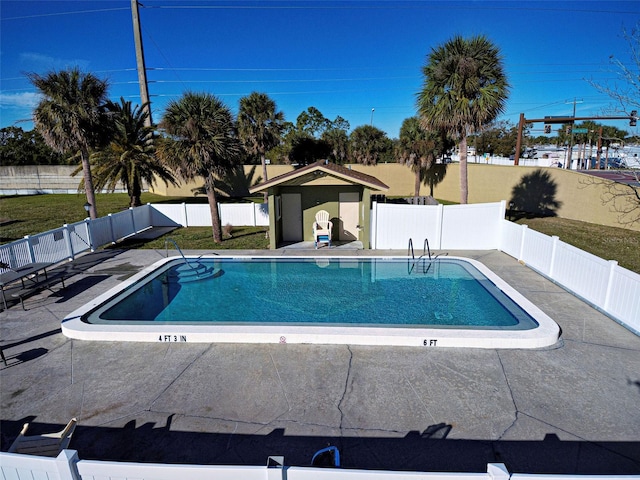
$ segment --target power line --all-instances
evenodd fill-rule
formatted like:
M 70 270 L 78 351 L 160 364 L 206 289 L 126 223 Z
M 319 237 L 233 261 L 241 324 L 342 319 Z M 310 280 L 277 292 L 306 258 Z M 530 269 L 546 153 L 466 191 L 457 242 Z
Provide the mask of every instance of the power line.
M 349 78 L 301 79 L 258 79 L 238 80 L 234 79 L 230 80 L 196 80 L 188 81 L 188 83 L 303 83 L 334 82 L 370 81 L 385 80 L 414 79 L 418 79 L 419 77 L 410 76 L 412 77 L 371 77 Z M 150 80 L 150 83 L 185 83 L 181 80 Z
M 269 5 L 264 3 L 260 5 L 252 4 L 199 5 L 195 4 L 158 5 L 140 4 L 141 7 L 149 9 L 205 9 L 228 10 L 346 10 L 408 9 L 451 10 L 492 10 L 515 11 L 545 11 L 554 12 L 628 14 L 633 15 L 640 14 L 640 10 L 636 11 L 598 9 L 579 9 L 521 6 L 516 7 L 500 6 L 488 6 L 484 4 L 478 6 L 470 5 L 456 5 L 448 2 L 440 4 L 419 1 L 402 4 L 393 0 L 386 2 L 380 1 L 367 5 L 363 4 L 341 5 L 340 1 L 335 4 L 324 4 L 320 3 L 313 5 L 293 4 Z M 129 10 L 128 7 L 111 8 L 57 12 L 0 18 L 5 21 L 58 16 L 89 14 Z
M 46 17 L 57 16 L 71 15 L 93 13 L 102 13 L 106 12 L 115 11 L 129 10 L 129 7 L 117 7 L 119 8 L 99 9 L 87 10 L 75 11 L 61 12 L 31 15 L 13 17 L 9 17 L 1 18 L 1 20 L 14 20 Z
M 368 5 L 346 4 L 355 2 L 342 2 L 326 3 L 318 2 L 314 4 L 297 4 L 293 2 L 289 4 L 283 3 L 279 5 L 257 4 L 233 4 L 211 5 L 193 4 L 159 5 L 155 6 L 148 4 L 143 7 L 151 9 L 182 9 L 253 10 L 327 10 L 368 9 L 372 10 L 379 9 L 392 9 L 465 10 L 492 10 L 515 11 L 537 11 L 587 13 L 634 14 L 639 14 L 640 10 L 632 11 L 597 9 L 540 7 L 524 6 L 489 6 L 485 4 L 479 5 L 458 5 L 447 2 L 437 4 L 427 1 L 400 2 L 389 0 L 388 2 L 380 1 Z

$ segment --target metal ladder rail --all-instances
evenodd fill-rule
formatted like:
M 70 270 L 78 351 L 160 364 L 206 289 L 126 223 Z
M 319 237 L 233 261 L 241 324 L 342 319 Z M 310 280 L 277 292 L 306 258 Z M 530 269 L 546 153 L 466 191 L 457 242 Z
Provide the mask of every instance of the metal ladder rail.
M 432 259 L 429 245 L 428 238 L 425 238 L 423 246 L 423 257 L 425 254 L 425 252 L 428 252 L 429 261 L 430 260 Z
M 412 238 L 409 238 L 407 255 L 408 259 L 408 261 L 407 265 L 408 275 L 410 275 L 415 267 L 416 262 L 415 261 L 414 247 L 413 246 Z M 409 258 L 409 254 L 411 254 L 411 258 Z
M 421 260 L 426 255 L 428 255 L 429 263 L 425 270 L 423 262 L 423 273 L 426 274 L 430 270 L 432 263 L 436 260 L 441 256 L 448 256 L 448 252 L 440 253 L 434 256 L 432 256 L 429 245 L 428 238 L 425 238 L 423 246 L 423 255 L 417 260 Z
M 410 238 L 408 243 L 408 247 L 407 256 L 411 253 L 411 258 L 409 260 L 410 268 L 408 265 L 408 272 L 410 275 L 417 264 L 422 261 L 423 268 L 422 269 L 424 274 L 428 273 L 432 265 L 434 260 L 436 260 L 441 256 L 447 256 L 449 252 L 440 253 L 434 256 L 432 256 L 429 243 L 426 237 L 423 244 L 423 253 L 417 260 L 415 257 L 413 245 L 412 238 Z M 426 262 L 426 256 L 430 262 Z M 413 261 L 411 264 L 411 259 Z
M 419 257 L 418 262 L 422 260 L 422 267 L 423 265 L 422 271 L 423 275 L 428 273 L 430 269 L 432 264 L 431 259 L 432 261 L 431 253 L 429 245 L 428 238 L 425 238 L 423 245 L 423 254 Z M 427 264 L 423 259 L 428 253 L 428 257 L 429 261 L 427 266 Z
M 172 243 L 176 249 L 180 254 L 186 265 L 190 267 L 192 269 L 197 271 L 197 268 L 195 267 L 187 260 L 182 251 L 175 241 L 175 240 L 171 238 L 167 238 L 166 240 L 165 238 L 165 250 L 167 258 L 168 256 L 168 249 L 167 247 L 168 243 Z

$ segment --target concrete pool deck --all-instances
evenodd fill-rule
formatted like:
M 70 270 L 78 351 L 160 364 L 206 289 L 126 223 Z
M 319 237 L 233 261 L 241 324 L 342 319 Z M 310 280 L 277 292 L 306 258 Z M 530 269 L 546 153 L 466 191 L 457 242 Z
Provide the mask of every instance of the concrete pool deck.
M 395 470 L 485 472 L 487 463 L 505 463 L 511 473 L 640 474 L 640 338 L 511 257 L 497 251 L 448 252 L 479 260 L 554 319 L 563 331 L 559 344 L 539 350 L 503 350 L 396 347 L 95 342 L 71 340 L 61 335 L 60 322 L 70 312 L 166 254 L 163 250 L 112 250 L 98 251 L 77 260 L 87 268 L 65 282 L 66 288 L 27 298 L 24 312 L 18 304 L 0 313 L 0 336 L 8 367 L 0 364 L 1 450 L 6 451 L 26 420 L 32 422 L 31 433 L 59 430 L 74 415 L 80 421 L 70 446 L 78 451 L 81 459 L 167 463 L 264 465 L 268 455 L 284 455 L 286 465 L 308 465 L 314 452 L 330 444 L 339 446 L 344 467 Z M 309 255 L 403 255 L 407 253 L 343 249 L 309 249 Z M 284 248 L 276 251 L 232 252 L 255 255 L 302 255 L 303 248 Z

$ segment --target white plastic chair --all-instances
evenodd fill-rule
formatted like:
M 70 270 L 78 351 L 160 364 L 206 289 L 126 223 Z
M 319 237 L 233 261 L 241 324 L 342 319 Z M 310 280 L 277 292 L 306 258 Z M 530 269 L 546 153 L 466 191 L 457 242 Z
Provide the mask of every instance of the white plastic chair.
M 317 212 L 315 217 L 315 221 L 313 225 L 313 231 L 314 243 L 316 250 L 319 243 L 327 243 L 330 249 L 331 245 L 332 228 L 333 224 L 329 219 L 329 214 L 326 210 L 322 210 Z
M 25 423 L 18 437 L 14 441 L 8 451 L 10 453 L 15 453 L 53 457 L 57 457 L 60 452 L 68 447 L 73 433 L 77 424 L 77 419 L 73 417 L 62 431 L 54 433 L 30 436 L 25 436 L 30 423 Z

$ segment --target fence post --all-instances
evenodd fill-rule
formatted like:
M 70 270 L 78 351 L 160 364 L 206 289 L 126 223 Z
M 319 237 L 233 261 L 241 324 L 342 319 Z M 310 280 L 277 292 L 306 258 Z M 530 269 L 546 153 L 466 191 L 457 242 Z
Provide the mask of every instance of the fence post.
M 131 215 L 131 219 L 133 231 L 132 233 L 135 234 L 137 233 L 137 230 L 135 222 L 134 207 L 129 207 L 129 210 Z
M 444 205 L 439 203 L 437 207 L 436 230 L 436 242 L 433 248 L 440 250 L 442 249 L 443 224 L 444 218 Z
M 552 236 L 552 250 L 551 254 L 550 265 L 548 274 L 549 278 L 553 279 L 554 270 L 556 255 L 557 247 L 559 239 L 559 237 L 557 236 Z
M 16 243 L 12 242 L 9 247 L 9 263 L 8 261 L 10 268 L 11 268 L 15 269 L 19 267 L 18 262 L 15 251 L 15 247 Z
M 613 277 L 616 269 L 618 265 L 618 262 L 614 260 L 609 260 L 609 275 L 608 277 L 604 303 L 602 307 L 605 311 L 608 311 L 613 284 Z
M 500 204 L 500 208 L 498 221 L 498 225 L 497 232 L 498 230 L 497 245 L 496 249 L 502 251 L 504 235 L 504 222 L 507 221 L 505 217 L 506 217 L 506 200 L 501 200 Z
M 148 223 L 150 228 L 154 226 L 154 210 L 155 210 L 150 202 L 149 201 L 146 205 L 147 209 Z
M 518 261 L 523 261 L 524 250 L 525 244 L 525 238 L 528 227 L 529 226 L 523 224 L 522 227 L 521 243 L 520 247 L 520 251 L 518 257 Z
M 70 260 L 70 261 L 74 259 L 74 253 L 72 244 L 69 231 L 69 227 L 68 224 L 64 224 L 63 227 L 63 233 L 67 250 L 68 254 L 67 255 L 68 260 Z
M 371 227 L 370 236 L 370 247 L 373 249 L 377 249 L 377 201 L 373 200 L 370 215 L 370 229 Z
M 182 203 L 183 211 L 183 226 L 186 227 L 184 228 L 189 227 L 188 222 L 188 211 L 186 202 L 184 202 Z
M 93 238 L 92 233 L 91 224 L 91 220 L 88 218 L 84 220 L 86 228 L 87 238 L 89 242 L 89 248 L 91 252 L 95 251 Z
M 117 243 L 116 242 L 115 235 L 114 231 L 113 226 L 112 214 L 110 212 L 107 216 L 109 221 L 109 226 L 111 242 L 113 244 Z
M 31 236 L 27 235 L 23 237 L 27 242 L 27 246 L 29 257 L 30 263 L 35 263 L 35 257 L 33 249 L 33 246 L 31 242 Z
M 267 460 L 266 473 L 267 480 L 280 480 L 286 478 L 286 469 L 284 463 L 284 456 L 269 456 Z
M 506 200 L 501 200 L 500 203 L 500 209 L 499 216 L 499 220 L 504 220 L 506 215 Z
M 76 450 L 69 450 L 65 449 L 60 452 L 60 454 L 56 457 L 55 462 L 56 467 L 60 480 L 81 480 L 81 477 L 78 472 L 76 465 L 79 460 L 78 453 Z
M 501 463 L 489 463 L 487 466 L 487 474 L 491 480 L 509 480 L 511 475 L 505 465 Z

